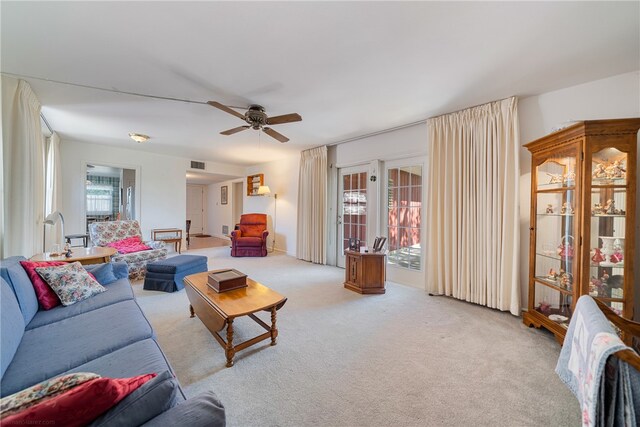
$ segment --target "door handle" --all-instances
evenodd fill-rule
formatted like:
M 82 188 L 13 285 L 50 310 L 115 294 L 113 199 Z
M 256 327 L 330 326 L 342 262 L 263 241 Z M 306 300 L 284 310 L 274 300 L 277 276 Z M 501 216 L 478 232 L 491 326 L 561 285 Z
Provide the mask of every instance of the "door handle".
M 342 224 L 342 217 L 343 216 L 339 215 L 337 217 L 337 224 L 340 225 Z

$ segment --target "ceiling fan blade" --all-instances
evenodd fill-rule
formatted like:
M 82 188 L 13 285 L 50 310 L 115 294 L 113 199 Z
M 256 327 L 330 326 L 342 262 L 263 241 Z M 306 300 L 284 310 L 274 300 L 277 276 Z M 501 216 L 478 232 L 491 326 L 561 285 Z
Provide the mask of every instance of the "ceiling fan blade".
M 230 135 L 246 130 L 250 128 L 250 126 L 244 125 L 246 126 L 242 126 L 231 129 L 221 132 L 219 132 L 223 135 Z
M 274 130 L 270 128 L 266 127 L 265 126 L 262 130 L 268 135 L 282 143 L 289 141 L 289 138 L 288 138 Z
M 242 114 L 218 102 L 214 101 L 208 101 L 207 104 L 233 115 L 243 120 L 245 120 L 245 116 Z
M 266 121 L 266 124 L 270 125 L 274 125 L 287 123 L 300 121 L 303 119 L 302 118 L 299 114 L 295 113 L 290 113 L 292 114 L 287 114 L 273 117 L 269 117 Z

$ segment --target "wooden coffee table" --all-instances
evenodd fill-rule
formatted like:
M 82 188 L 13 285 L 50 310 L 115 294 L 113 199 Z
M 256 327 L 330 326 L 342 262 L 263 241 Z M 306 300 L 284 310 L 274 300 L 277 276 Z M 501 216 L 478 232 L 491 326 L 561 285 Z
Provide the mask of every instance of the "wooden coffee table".
M 71 247 L 72 255 L 69 259 L 64 254 L 57 256 L 51 256 L 49 252 L 38 254 L 30 258 L 31 261 L 44 261 L 79 262 L 84 265 L 110 262 L 110 258 L 118 251 L 114 248 L 108 247 L 97 247 L 83 248 L 76 247 L 72 248 Z
M 247 278 L 248 287 L 219 293 L 208 287 L 207 282 L 208 272 L 204 272 L 184 277 L 185 288 L 190 304 L 190 311 L 191 317 L 197 316 L 210 331 L 225 351 L 227 362 L 226 367 L 232 367 L 235 353 L 264 340 L 270 338 L 272 346 L 276 344 L 278 333 L 276 326 L 276 313 L 286 302 L 287 298 L 259 283 L 251 279 Z M 234 319 L 242 316 L 248 316 L 265 329 L 267 332 L 236 345 L 233 344 L 233 325 Z M 260 311 L 267 311 L 271 313 L 271 326 L 265 323 L 254 314 Z M 226 326 L 226 341 L 220 333 Z

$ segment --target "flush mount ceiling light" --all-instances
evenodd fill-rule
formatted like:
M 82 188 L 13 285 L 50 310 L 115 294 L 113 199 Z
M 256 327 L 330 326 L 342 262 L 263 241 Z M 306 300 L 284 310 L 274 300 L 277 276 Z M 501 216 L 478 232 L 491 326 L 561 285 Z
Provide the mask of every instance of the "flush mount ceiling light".
M 134 133 L 130 132 L 132 133 L 129 133 L 130 138 L 139 143 L 142 143 L 147 141 L 150 137 L 146 135 L 142 134 Z

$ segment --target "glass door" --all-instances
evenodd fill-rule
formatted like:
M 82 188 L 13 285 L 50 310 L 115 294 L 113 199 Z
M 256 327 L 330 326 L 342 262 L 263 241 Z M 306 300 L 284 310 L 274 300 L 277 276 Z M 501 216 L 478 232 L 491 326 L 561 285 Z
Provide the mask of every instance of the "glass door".
M 575 210 L 579 205 L 577 198 L 579 193 L 576 184 L 579 180 L 576 167 L 577 151 L 573 148 L 549 156 L 536 167 L 535 176 L 536 187 L 534 200 L 535 218 L 534 236 L 535 242 L 535 254 L 533 262 L 533 298 L 533 309 L 545 316 L 563 328 L 567 328 L 572 312 L 573 300 L 578 283 L 579 265 L 579 256 L 577 251 L 579 247 L 578 220 L 579 216 L 575 215 Z
M 593 153 L 591 160 L 590 178 L 591 182 L 591 191 L 586 195 L 591 199 L 586 201 L 590 219 L 588 241 L 589 246 L 588 291 L 589 295 L 599 298 L 620 315 L 624 315 L 625 266 L 628 262 L 630 254 L 626 249 L 625 240 L 627 222 L 628 197 L 627 166 L 627 154 L 615 148 L 609 147 Z
M 368 177 L 367 166 L 358 166 L 360 167 L 344 168 L 340 169 L 339 175 L 338 240 L 338 246 L 337 263 L 339 267 L 345 268 L 345 258 L 344 251 L 348 249 L 350 242 L 354 243 L 359 247 L 368 245 L 367 238 L 367 193 Z

